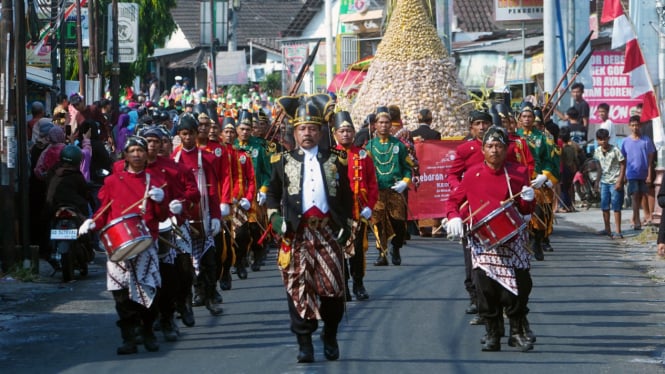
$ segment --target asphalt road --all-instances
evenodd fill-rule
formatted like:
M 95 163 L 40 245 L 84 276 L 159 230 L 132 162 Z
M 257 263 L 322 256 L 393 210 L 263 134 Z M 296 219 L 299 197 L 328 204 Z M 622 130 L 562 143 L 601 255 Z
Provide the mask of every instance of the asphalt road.
M 504 337 L 501 352 L 481 352 L 479 340 L 484 333 L 484 326 L 469 326 L 470 316 L 463 313 L 468 301 L 463 286 L 463 262 L 460 244 L 445 240 L 416 237 L 403 249 L 403 266 L 373 267 L 375 251 L 370 248 L 366 284 L 371 297 L 367 302 L 350 302 L 338 336 L 341 352 L 340 361 L 326 362 L 318 335 L 315 340 L 316 362 L 312 364 L 296 364 L 297 344 L 290 331 L 284 290 L 274 263 L 274 250 L 267 266 L 260 272 L 250 272 L 247 280 L 234 280 L 233 289 L 224 293 L 224 316 L 211 317 L 204 308 L 196 308 L 196 327 L 181 327 L 181 339 L 174 343 L 164 342 L 159 332 L 160 352 L 148 353 L 141 346 L 137 355 L 121 357 L 114 353 L 121 340 L 115 324 L 114 304 L 105 288 L 105 275 L 103 266 L 93 266 L 87 279 L 67 284 L 57 283 L 53 277 L 45 283 L 0 283 L 0 370 L 4 373 L 82 373 L 131 372 L 188 373 L 448 373 L 663 373 L 664 283 L 654 279 L 630 257 L 630 247 L 604 237 L 584 233 L 567 222 L 560 221 L 552 241 L 556 252 L 546 255 L 546 261 L 533 263 L 534 288 L 531 296 L 529 320 L 538 339 L 534 350 L 524 354 L 508 346 Z

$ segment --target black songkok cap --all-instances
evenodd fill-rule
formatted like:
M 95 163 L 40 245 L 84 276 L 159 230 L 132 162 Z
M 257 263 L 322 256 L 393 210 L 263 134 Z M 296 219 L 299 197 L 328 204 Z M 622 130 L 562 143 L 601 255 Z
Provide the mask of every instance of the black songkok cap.
M 508 143 L 508 136 L 506 132 L 503 128 L 496 126 L 491 126 L 485 133 L 483 137 L 483 145 L 487 143 L 496 141 L 500 142 L 505 145 L 509 144 Z
M 139 146 L 143 148 L 145 150 L 147 150 L 147 142 L 145 138 L 138 136 L 131 136 L 129 137 L 128 137 L 125 143 L 123 150 L 126 152 L 132 146 Z
M 186 130 L 199 132 L 198 131 L 198 125 L 199 125 L 197 120 L 193 115 L 187 114 L 189 115 L 185 115 L 180 118 L 178 126 L 178 131 Z
M 335 130 L 342 129 L 340 128 L 346 127 L 350 127 L 354 130 L 354 127 L 350 113 L 347 111 L 340 111 L 336 113 L 335 114 L 335 126 Z
M 470 112 L 469 122 L 472 123 L 479 120 L 486 121 L 491 123 L 492 122 L 492 118 L 490 114 L 488 112 L 484 111 L 476 110 L 474 110 Z

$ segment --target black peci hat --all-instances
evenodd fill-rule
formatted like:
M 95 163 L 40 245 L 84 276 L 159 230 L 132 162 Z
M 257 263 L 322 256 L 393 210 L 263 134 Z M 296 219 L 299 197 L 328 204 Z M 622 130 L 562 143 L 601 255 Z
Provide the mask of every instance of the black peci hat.
M 340 111 L 336 113 L 335 112 L 334 120 L 335 118 L 334 129 L 337 130 L 346 127 L 350 127 L 355 130 L 353 123 L 350 113 L 346 111 Z

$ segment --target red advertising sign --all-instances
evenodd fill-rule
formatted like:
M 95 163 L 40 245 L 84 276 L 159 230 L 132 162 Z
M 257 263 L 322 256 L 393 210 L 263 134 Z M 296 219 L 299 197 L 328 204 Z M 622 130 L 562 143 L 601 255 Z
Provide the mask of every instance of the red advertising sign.
M 631 98 L 632 92 L 632 86 L 630 80 L 630 74 L 623 73 L 624 65 L 624 51 L 594 51 L 590 61 L 593 88 L 585 88 L 584 97 L 589 104 L 590 108 L 590 123 L 597 124 L 601 122 L 596 112 L 599 104 L 603 103 L 607 103 L 610 107 L 609 117 L 614 124 L 626 124 L 629 122 L 630 112 L 640 101 Z
M 448 168 L 450 168 L 455 156 L 455 149 L 463 140 L 449 141 L 430 140 L 422 142 L 416 142 L 415 145 L 420 167 L 420 184 L 417 191 L 413 191 L 409 193 L 409 219 L 423 219 L 440 218 L 444 216 L 445 203 L 450 193 L 450 189 L 446 181 Z

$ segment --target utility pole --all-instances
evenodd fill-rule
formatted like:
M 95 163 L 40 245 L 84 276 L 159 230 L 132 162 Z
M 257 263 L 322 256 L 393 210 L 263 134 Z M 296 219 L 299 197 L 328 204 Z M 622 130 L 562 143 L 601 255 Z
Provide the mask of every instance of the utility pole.
M 1 158 L 0 171 L 0 196 L 2 208 L 3 224 L 0 224 L 0 231 L 2 239 L 2 271 L 7 272 L 14 267 L 17 259 L 15 248 L 15 234 L 14 230 L 15 220 L 14 175 L 16 151 L 15 146 L 15 128 L 13 124 L 13 105 L 14 99 L 10 91 L 10 83 L 13 79 L 13 68 L 14 56 L 12 52 L 13 18 L 13 0 L 2 0 L 2 7 L 0 19 L 0 52 L 2 56 L 0 60 L 0 105 L 1 109 L 0 128 L 0 154 Z
M 111 82 L 111 88 L 112 104 L 113 110 L 117 113 L 119 110 L 119 77 L 120 71 L 119 56 L 118 33 L 118 0 L 112 0 L 112 29 L 113 41 L 112 50 L 113 54 L 112 59 Z
M 211 25 L 210 54 L 211 62 L 212 78 L 210 90 L 211 90 L 208 94 L 207 92 L 208 99 L 212 99 L 213 94 L 216 92 L 216 54 L 215 48 L 216 14 L 215 10 L 216 6 L 216 0 L 211 0 L 210 3 Z
M 100 81 L 98 75 L 98 49 L 97 32 L 98 28 L 97 17 L 97 4 L 98 0 L 88 0 L 88 16 L 89 60 L 88 77 L 93 83 L 94 90 L 90 94 L 92 101 L 98 100 L 100 97 Z
M 15 62 L 14 66 L 15 70 L 15 78 L 13 82 L 16 102 L 15 108 L 16 118 L 15 116 L 17 147 L 16 147 L 18 166 L 18 186 L 19 198 L 18 203 L 20 222 L 20 240 L 23 250 L 23 260 L 32 259 L 32 269 L 38 271 L 38 256 L 33 257 L 30 250 L 30 246 L 28 196 L 28 184 L 29 168 L 27 144 L 26 117 L 26 52 L 25 48 L 27 31 L 25 13 L 25 5 L 24 1 L 16 1 L 14 5 L 17 16 L 14 25 L 14 35 L 16 39 L 14 44 Z
M 86 86 L 83 53 L 82 38 L 81 15 L 81 5 L 80 0 L 76 0 L 76 9 L 77 13 L 76 22 L 76 36 L 77 40 L 78 60 L 78 68 L 79 86 L 80 84 L 79 91 L 82 96 L 86 101 L 88 99 L 86 95 Z

